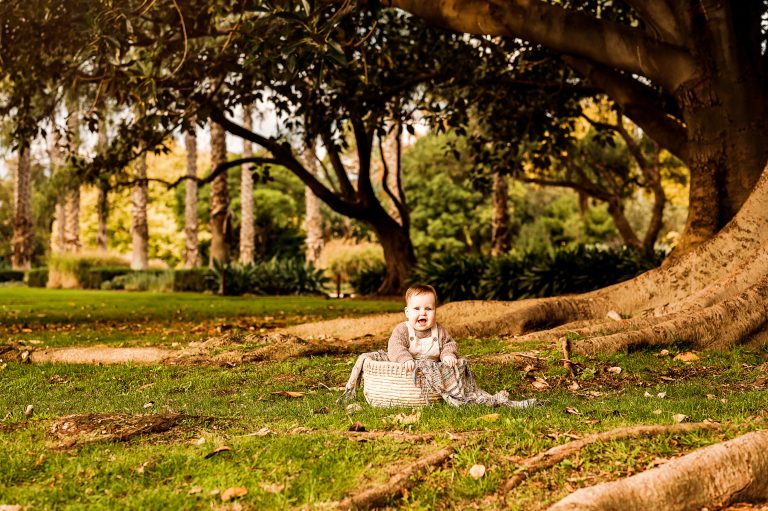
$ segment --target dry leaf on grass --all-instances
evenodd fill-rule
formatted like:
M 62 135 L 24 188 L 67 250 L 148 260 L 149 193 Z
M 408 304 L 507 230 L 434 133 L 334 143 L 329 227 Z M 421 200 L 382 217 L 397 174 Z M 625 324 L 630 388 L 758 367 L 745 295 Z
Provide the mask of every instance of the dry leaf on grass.
M 305 394 L 304 392 L 286 391 L 279 391 L 275 392 L 270 393 L 274 395 L 279 395 L 287 397 L 296 398 L 300 398 L 304 396 Z
M 259 483 L 260 490 L 261 489 L 267 493 L 274 494 L 282 492 L 285 488 L 285 484 L 268 483 L 263 482 Z
M 410 414 L 400 413 L 396 415 L 388 417 L 392 422 L 400 424 L 405 425 L 413 424 L 419 421 L 421 416 L 421 411 L 417 410 Z
M 673 420 L 677 423 L 681 423 L 685 421 L 689 418 L 687 415 L 681 414 L 676 414 L 672 416 Z
M 224 502 L 247 495 L 249 491 L 244 487 L 231 487 L 224 490 L 221 494 L 221 500 Z
M 700 360 L 699 356 L 692 352 L 684 352 L 675 356 L 674 359 L 675 360 L 686 362 L 691 362 L 695 361 Z
M 564 409 L 567 414 L 582 415 L 582 411 L 581 413 L 577 408 L 573 407 L 568 407 Z
M 202 487 L 198 486 L 194 486 L 188 491 L 188 495 L 193 495 L 202 493 L 203 489 Z
M 535 389 L 540 390 L 544 390 L 549 388 L 550 386 L 545 379 L 544 379 L 540 377 L 536 377 L 534 381 L 531 384 Z
M 469 470 L 469 474 L 472 478 L 476 480 L 481 478 L 485 475 L 486 469 L 485 465 L 479 464 L 474 464 Z
M 615 374 L 619 374 L 622 372 L 622 368 L 617 366 L 613 366 L 615 367 L 609 367 L 607 370 L 607 372 Z

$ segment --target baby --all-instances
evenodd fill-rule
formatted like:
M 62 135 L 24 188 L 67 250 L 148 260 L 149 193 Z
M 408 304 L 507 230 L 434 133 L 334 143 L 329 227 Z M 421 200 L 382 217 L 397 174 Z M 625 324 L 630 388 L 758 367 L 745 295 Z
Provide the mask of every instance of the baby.
M 406 291 L 405 298 L 406 302 L 405 313 L 407 320 L 395 327 L 388 342 L 388 357 L 390 361 L 404 364 L 407 372 L 413 371 L 415 364 L 415 360 L 422 360 L 440 361 L 448 367 L 456 367 L 458 359 L 457 344 L 443 327 L 436 323 L 437 293 L 431 285 L 416 285 L 411 287 Z

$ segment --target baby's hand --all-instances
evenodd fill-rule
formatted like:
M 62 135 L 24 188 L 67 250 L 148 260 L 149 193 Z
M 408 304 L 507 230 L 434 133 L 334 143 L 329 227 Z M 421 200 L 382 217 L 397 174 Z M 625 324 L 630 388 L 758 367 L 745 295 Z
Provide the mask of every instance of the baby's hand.
M 457 359 L 455 356 L 451 355 L 446 355 L 443 359 L 442 361 L 446 366 L 451 367 L 456 367 L 457 363 Z
M 407 373 L 409 373 L 413 371 L 415 367 L 415 362 L 414 360 L 410 360 L 403 363 L 403 364 Z

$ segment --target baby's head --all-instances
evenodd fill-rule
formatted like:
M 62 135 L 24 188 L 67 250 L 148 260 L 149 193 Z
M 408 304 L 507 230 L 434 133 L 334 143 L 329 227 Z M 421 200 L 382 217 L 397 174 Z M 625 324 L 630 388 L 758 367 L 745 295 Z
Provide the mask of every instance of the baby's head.
M 405 310 L 407 321 L 415 330 L 420 331 L 430 330 L 434 325 L 436 321 L 437 294 L 434 288 L 429 285 L 416 285 L 411 287 L 406 291 L 405 296 L 406 305 Z

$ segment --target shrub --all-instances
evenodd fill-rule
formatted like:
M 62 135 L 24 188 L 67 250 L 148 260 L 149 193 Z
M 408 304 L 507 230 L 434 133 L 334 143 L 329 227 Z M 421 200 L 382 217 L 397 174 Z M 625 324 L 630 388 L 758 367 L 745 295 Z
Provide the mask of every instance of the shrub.
M 0 271 L 0 283 L 5 282 L 23 282 L 24 278 L 24 272 L 15 270 L 4 269 Z
M 46 287 L 48 280 L 48 268 L 36 268 L 30 270 L 25 273 L 24 280 L 27 286 L 32 287 Z
M 92 253 L 85 252 L 81 253 L 64 253 L 52 254 L 48 260 L 49 278 L 47 287 L 60 288 L 58 287 L 71 288 L 80 287 L 88 281 L 88 271 L 93 268 L 101 267 L 112 268 L 129 268 L 129 265 L 124 257 L 112 254 Z
M 102 289 L 105 282 L 111 281 L 117 277 L 127 274 L 134 271 L 127 267 L 102 267 L 100 268 L 91 268 L 83 272 L 80 282 L 80 286 L 85 289 Z
M 359 273 L 364 270 L 373 268 L 384 263 L 383 250 L 379 244 L 368 242 L 353 244 L 338 240 L 333 240 L 325 245 L 318 265 L 334 276 L 339 275 L 346 281 L 350 281 Z
M 367 295 L 375 294 L 382 284 L 386 276 L 386 265 L 383 263 L 379 263 L 375 265 L 361 270 L 350 278 L 350 283 L 353 288 L 358 294 Z
M 202 292 L 210 290 L 216 290 L 216 277 L 213 271 L 207 268 L 192 268 L 190 269 L 176 269 L 173 273 L 173 291 L 182 292 Z
M 132 291 L 153 291 L 164 292 L 173 290 L 173 272 L 168 270 L 135 270 L 116 277 L 110 281 L 106 281 L 104 288 Z
M 224 295 L 241 295 L 247 293 L 266 295 L 301 294 L 321 294 L 328 279 L 321 270 L 317 269 L 312 265 L 298 259 L 273 260 L 243 265 L 238 263 L 223 265 L 216 262 L 214 268 L 217 284 L 217 289 L 223 289 Z
M 479 285 L 482 277 L 488 265 L 488 257 L 470 255 L 468 256 L 457 254 L 449 254 L 430 258 L 419 264 L 413 273 L 411 280 L 416 283 L 433 285 L 441 302 L 479 298 Z

